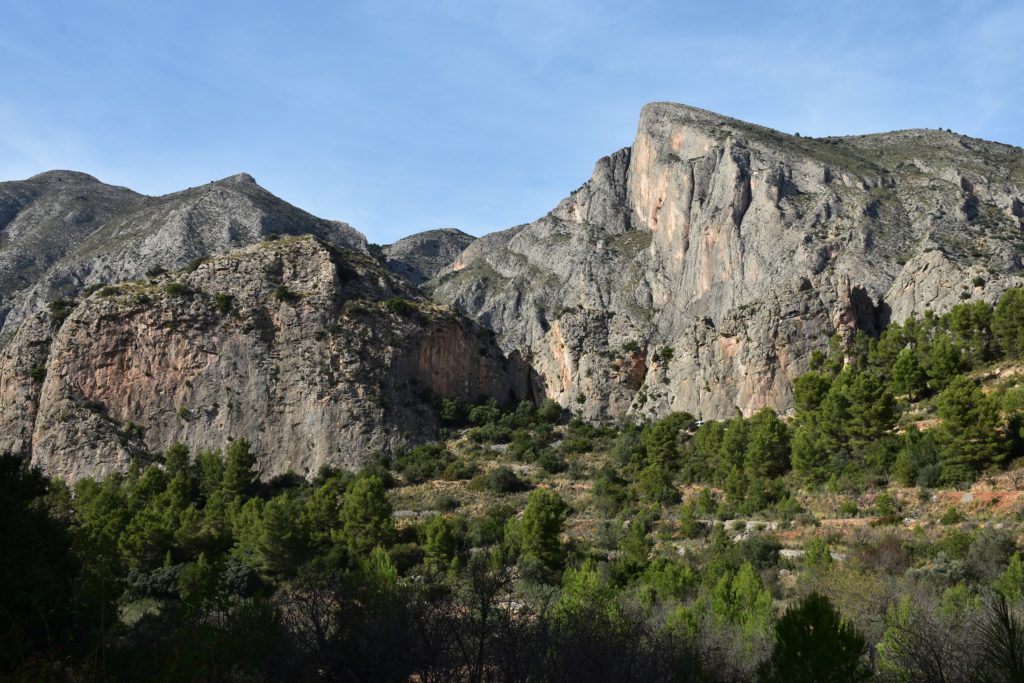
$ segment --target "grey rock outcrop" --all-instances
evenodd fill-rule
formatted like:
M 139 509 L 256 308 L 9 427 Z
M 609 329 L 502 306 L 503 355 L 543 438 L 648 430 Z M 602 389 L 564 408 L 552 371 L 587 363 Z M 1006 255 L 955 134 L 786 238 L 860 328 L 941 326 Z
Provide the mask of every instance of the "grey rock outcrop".
M 176 269 L 192 261 L 258 242 L 270 235 L 314 235 L 333 245 L 366 252 L 366 238 L 346 224 L 317 218 L 277 198 L 258 185 L 250 175 L 240 174 L 196 188 L 158 197 L 143 196 L 125 188 L 108 186 L 85 174 L 66 171 L 53 171 L 22 181 L 0 183 L 0 343 L 11 336 L 19 324 L 54 299 L 75 297 L 86 286 L 139 278 L 154 267 Z
M 49 473 L 70 480 L 124 470 L 132 457 L 151 457 L 178 440 L 194 450 L 222 446 L 228 439 L 246 437 L 259 455 L 260 476 L 268 477 L 290 471 L 309 475 L 325 464 L 355 468 L 365 464 L 372 453 L 433 437 L 437 426 L 435 398 L 519 400 L 527 395 L 525 367 L 506 359 L 488 332 L 466 318 L 428 300 L 362 253 L 336 248 L 309 236 L 269 241 L 211 259 L 196 268 L 106 287 L 80 300 L 67 316 L 41 312 L 30 316 L 0 355 L 0 450 L 20 454 Z
M 422 284 L 450 266 L 460 254 L 477 239 L 473 236 L 452 227 L 421 232 L 404 238 L 383 248 L 387 266 L 390 271 L 417 285 Z
M 866 136 L 814 139 L 792 136 L 683 105 L 656 103 L 644 107 L 633 146 L 599 161 L 590 180 L 537 222 L 479 239 L 428 285 L 435 296 L 494 329 L 505 351 L 521 353 L 537 370 L 548 395 L 594 419 L 685 410 L 711 419 L 771 406 L 784 411 L 791 403 L 791 381 L 806 369 L 812 349 L 823 348 L 832 334 L 851 335 L 858 328 L 876 333 L 886 322 L 931 309 L 942 312 L 963 299 L 993 300 L 1005 287 L 1022 283 L 1024 150 L 940 131 L 916 130 Z

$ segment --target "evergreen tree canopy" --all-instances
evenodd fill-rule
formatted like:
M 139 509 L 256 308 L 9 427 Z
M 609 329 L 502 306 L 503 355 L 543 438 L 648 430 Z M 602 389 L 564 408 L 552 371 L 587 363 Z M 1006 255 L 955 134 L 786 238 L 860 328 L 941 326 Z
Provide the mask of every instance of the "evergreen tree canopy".
M 842 683 L 865 680 L 870 677 L 870 672 L 862 660 L 865 650 L 865 639 L 852 627 L 844 623 L 828 598 L 813 592 L 788 610 L 776 625 L 776 642 L 770 660 L 762 670 L 763 680 L 782 683 Z

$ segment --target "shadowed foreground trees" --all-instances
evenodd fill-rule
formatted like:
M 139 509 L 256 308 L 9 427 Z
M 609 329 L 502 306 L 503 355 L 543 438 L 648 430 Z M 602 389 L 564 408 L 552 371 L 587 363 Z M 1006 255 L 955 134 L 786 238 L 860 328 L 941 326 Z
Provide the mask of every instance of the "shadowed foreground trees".
M 865 640 L 851 625 L 844 623 L 828 599 L 816 593 L 812 593 L 787 611 L 776 625 L 776 643 L 770 659 L 761 670 L 763 680 L 781 683 L 841 683 L 867 680 L 871 674 L 864 661 L 866 650 Z

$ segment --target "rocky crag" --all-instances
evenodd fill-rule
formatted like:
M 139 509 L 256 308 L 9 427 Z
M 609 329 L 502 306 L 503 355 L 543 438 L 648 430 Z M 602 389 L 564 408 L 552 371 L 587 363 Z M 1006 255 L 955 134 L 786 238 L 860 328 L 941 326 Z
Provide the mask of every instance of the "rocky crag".
M 387 268 L 392 272 L 417 285 L 422 284 L 444 270 L 453 263 L 458 256 L 477 239 L 473 236 L 453 228 L 444 228 L 417 233 L 382 248 Z
M 147 197 L 125 188 L 109 186 L 86 174 L 67 171 L 51 171 L 23 181 L 0 183 L 0 342 L 9 337 L 21 322 L 56 298 L 72 298 L 87 286 L 140 278 L 153 268 L 178 269 L 195 259 L 223 253 L 260 241 L 269 235 L 313 235 L 335 246 L 366 252 L 366 239 L 347 224 L 317 218 L 275 197 L 244 173 L 206 185 L 159 197 Z
M 913 130 L 876 135 L 814 139 L 793 136 L 682 105 L 657 103 L 644 107 L 633 146 L 598 161 L 590 180 L 539 221 L 478 239 L 428 286 L 437 300 L 450 304 L 494 330 L 504 350 L 521 352 L 541 376 L 548 395 L 592 419 L 686 411 L 711 419 L 771 406 L 785 412 L 791 405 L 791 381 L 806 369 L 811 351 L 825 346 L 830 335 L 877 331 L 882 325 L 931 308 L 939 313 L 964 300 L 994 300 L 1006 287 L 1022 283 L 1024 150 L 943 131 Z
M 0 354 L 0 452 L 11 451 L 68 480 L 125 469 L 132 457 L 149 458 L 177 440 L 193 448 L 218 447 L 233 438 L 246 437 L 259 455 L 261 477 L 292 471 L 309 475 L 325 464 L 356 468 L 366 463 L 374 452 L 435 436 L 437 424 L 436 398 L 519 400 L 527 396 L 525 368 L 507 360 L 488 331 L 449 309 L 430 302 L 367 255 L 338 248 L 312 237 L 271 240 L 179 271 L 104 287 L 81 298 L 29 316 Z

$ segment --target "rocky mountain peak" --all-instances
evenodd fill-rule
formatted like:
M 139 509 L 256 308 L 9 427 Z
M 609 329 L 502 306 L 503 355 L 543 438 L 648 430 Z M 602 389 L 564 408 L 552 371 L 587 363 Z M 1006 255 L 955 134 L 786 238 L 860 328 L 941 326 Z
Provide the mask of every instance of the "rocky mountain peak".
M 457 256 L 477 239 L 473 236 L 454 228 L 442 228 L 422 232 L 409 236 L 383 248 L 388 269 L 415 284 L 422 284 L 452 264 Z
M 100 181 L 95 177 L 85 173 L 71 170 L 52 170 L 37 174 L 28 179 L 28 182 L 44 184 L 59 183 L 100 184 Z
M 158 197 L 146 197 L 126 189 L 106 185 L 86 175 L 55 170 L 26 181 L 0 183 L 0 343 L 11 336 L 19 323 L 57 298 L 72 298 L 85 287 L 142 277 L 149 269 L 177 269 L 196 259 L 227 252 L 278 235 L 315 235 L 328 243 L 366 253 L 366 237 L 347 224 L 318 218 L 276 197 L 243 173 L 195 188 Z
M 419 438 L 435 425 L 423 406 L 441 396 L 515 398 L 549 396 L 586 418 L 656 417 L 680 409 L 708 419 L 792 405 L 792 382 L 833 335 L 876 334 L 886 323 L 929 310 L 941 313 L 960 301 L 991 300 L 1024 279 L 1024 150 L 944 131 L 908 130 L 869 135 L 811 138 L 776 131 L 692 107 L 658 102 L 643 107 L 633 144 L 596 161 L 591 178 L 538 220 L 476 239 L 456 229 L 429 230 L 382 248 L 385 268 L 371 253 L 364 237 L 345 223 L 317 218 L 275 197 L 244 173 L 166 196 L 148 197 L 71 172 L 57 171 L 0 186 L 0 335 L 0 399 L 8 406 L 5 448 L 57 463 L 52 469 L 78 476 L 68 453 L 88 453 L 88 468 L 120 467 L 132 451 L 155 452 L 171 440 L 258 434 L 267 472 L 310 469 L 326 462 L 361 463 L 368 451 Z M 66 426 L 52 426 L 64 412 L 78 416 Z
M 226 185 L 253 185 L 258 186 L 258 184 L 254 177 L 247 173 L 242 172 L 227 177 L 215 182 L 215 184 Z
M 1019 149 L 939 131 L 910 131 L 868 136 L 813 138 L 790 135 L 683 105 L 655 102 L 643 108 L 633 146 L 599 161 L 590 180 L 537 222 L 476 241 L 430 284 L 435 296 L 494 327 L 505 350 L 529 357 L 545 384 L 548 395 L 592 418 L 661 414 L 682 409 L 706 417 L 725 417 L 769 405 L 785 412 L 791 404 L 790 381 L 806 369 L 811 350 L 823 348 L 832 334 L 852 335 L 858 328 L 875 333 L 886 321 L 976 298 L 989 300 L 1021 280 L 1021 197 L 1024 186 L 1024 160 Z

